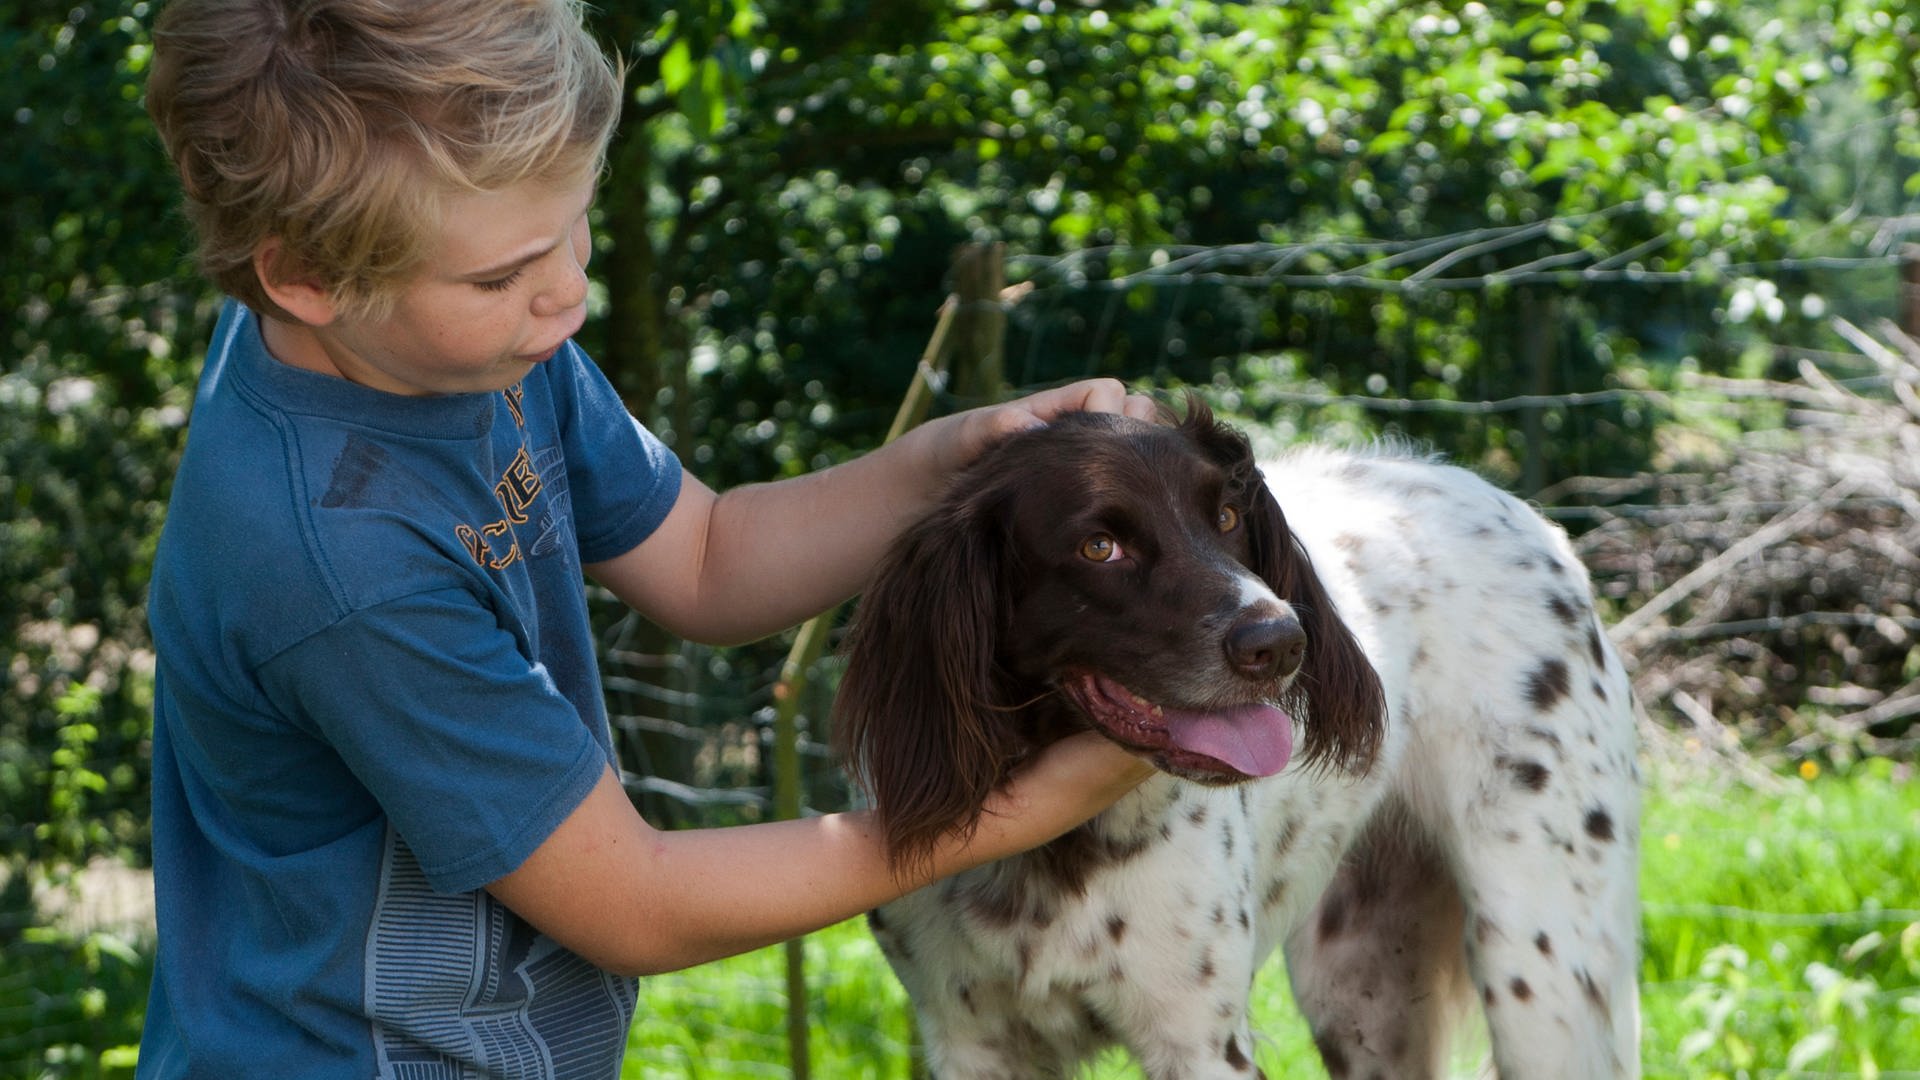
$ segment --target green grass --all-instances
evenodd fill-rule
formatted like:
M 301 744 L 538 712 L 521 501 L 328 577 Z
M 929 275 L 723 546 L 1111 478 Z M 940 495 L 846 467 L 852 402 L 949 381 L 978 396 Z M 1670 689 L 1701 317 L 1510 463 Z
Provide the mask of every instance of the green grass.
M 788 1076 L 784 949 L 775 947 L 691 970 L 643 980 L 624 1075 L 627 1079 L 715 1080 Z M 855 919 L 809 937 L 805 944 L 813 1075 L 834 1080 L 887 1080 L 908 1075 L 910 1030 L 906 997 L 861 921 Z
M 17 937 L 8 930 L 0 958 L 0 1076 L 53 1080 L 117 1080 L 131 1076 L 151 969 L 151 951 L 112 934 L 68 934 L 41 927 L 26 927 Z
M 1652 778 L 1643 823 L 1643 1061 L 1647 1077 L 1704 1080 L 1806 1076 L 1920 1077 L 1920 782 L 1903 779 L 1886 762 L 1869 762 L 1848 776 L 1782 780 L 1778 790 L 1759 790 L 1667 769 Z M 787 1076 L 782 950 L 772 949 L 644 983 L 625 1076 L 706 1080 Z M 813 1075 L 828 1080 L 907 1077 L 910 1058 L 906 1000 L 861 924 L 852 921 L 807 942 Z M 1277 961 L 1256 982 L 1253 1015 L 1263 1040 L 1255 1057 L 1270 1079 L 1324 1077 Z M 1089 1070 L 1089 1080 L 1134 1080 L 1140 1073 L 1118 1054 Z M 1474 1075 L 1472 1046 L 1459 1075 Z
M 1732 1080 L 1827 1076 L 1920 1080 L 1920 784 L 1886 762 L 1869 762 L 1844 777 L 1783 780 L 1767 791 L 1665 769 L 1652 776 L 1643 828 L 1644 959 L 1642 964 L 1643 1058 L 1648 1078 Z M 15 888 L 0 903 L 0 1075 L 61 1078 L 128 1076 L 150 958 L 145 951 L 104 935 L 72 937 L 41 928 Z M 643 983 L 625 1076 L 666 1080 L 724 1080 L 787 1076 L 783 952 L 775 948 Z M 826 1080 L 887 1080 L 909 1076 L 910 1036 L 905 997 L 857 920 L 807 939 L 813 1076 Z M 1264 971 L 1255 988 L 1256 1058 L 1271 1080 L 1323 1076 L 1277 962 Z M 1088 1080 L 1135 1080 L 1139 1072 L 1118 1055 L 1090 1070 Z
M 1646 946 L 1642 969 L 1645 1062 L 1649 1076 L 1734 1077 L 1743 1073 L 1865 1074 L 1920 1071 L 1920 782 L 1894 780 L 1894 768 L 1883 761 L 1867 763 L 1848 779 L 1789 780 L 1778 794 L 1691 784 L 1663 792 L 1651 801 L 1644 830 L 1642 889 Z

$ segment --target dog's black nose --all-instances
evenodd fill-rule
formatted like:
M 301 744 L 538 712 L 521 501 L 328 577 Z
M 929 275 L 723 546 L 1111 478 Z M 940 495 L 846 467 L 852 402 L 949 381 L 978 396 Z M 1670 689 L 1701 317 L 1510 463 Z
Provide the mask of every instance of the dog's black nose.
M 1237 672 L 1250 679 L 1263 681 L 1290 675 L 1299 668 L 1306 646 L 1306 634 L 1297 619 L 1289 616 L 1280 618 L 1250 618 L 1239 621 L 1229 629 L 1225 637 L 1225 649 L 1228 662 Z

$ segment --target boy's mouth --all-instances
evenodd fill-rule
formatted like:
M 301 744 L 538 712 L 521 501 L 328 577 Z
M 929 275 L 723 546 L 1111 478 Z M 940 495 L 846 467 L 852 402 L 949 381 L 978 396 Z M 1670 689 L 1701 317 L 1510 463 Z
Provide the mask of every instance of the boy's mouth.
M 531 364 L 539 364 L 551 359 L 560 349 L 564 344 L 564 340 L 552 346 L 532 353 L 522 354 L 516 357 L 520 362 Z
M 574 316 L 569 322 L 567 332 L 561 336 L 550 346 L 519 355 L 515 358 L 524 363 L 539 364 L 551 359 L 584 325 L 586 309 L 582 306 L 574 311 Z

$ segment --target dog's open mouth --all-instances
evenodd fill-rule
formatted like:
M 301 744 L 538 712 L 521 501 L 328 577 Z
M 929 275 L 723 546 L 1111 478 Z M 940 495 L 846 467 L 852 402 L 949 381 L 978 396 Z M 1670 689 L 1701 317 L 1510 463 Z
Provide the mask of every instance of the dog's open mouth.
M 1077 673 L 1062 680 L 1060 686 L 1090 721 L 1122 746 L 1155 756 L 1171 771 L 1195 774 L 1222 781 L 1274 775 L 1290 761 L 1293 745 L 1293 720 L 1283 709 L 1268 703 L 1250 703 L 1217 710 L 1195 710 L 1152 704 L 1106 676 L 1095 673 Z

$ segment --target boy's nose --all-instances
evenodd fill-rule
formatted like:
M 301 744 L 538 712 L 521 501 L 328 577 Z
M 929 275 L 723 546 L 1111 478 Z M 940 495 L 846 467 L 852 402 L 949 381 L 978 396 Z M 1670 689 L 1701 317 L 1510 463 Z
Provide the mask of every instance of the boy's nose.
M 533 300 L 533 311 L 536 316 L 549 317 L 568 312 L 584 303 L 587 292 L 586 259 L 583 253 L 571 254 L 567 251 L 576 245 L 568 245 L 553 253 L 555 266 L 551 271 L 552 280 Z

